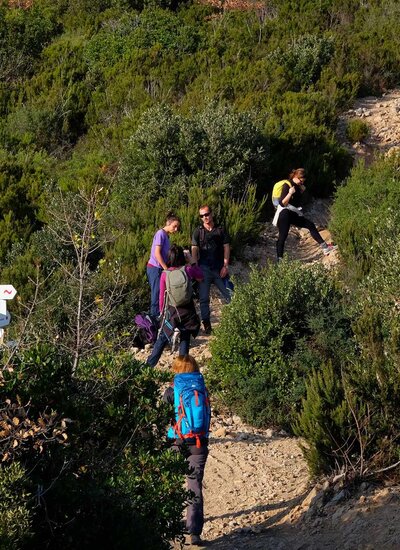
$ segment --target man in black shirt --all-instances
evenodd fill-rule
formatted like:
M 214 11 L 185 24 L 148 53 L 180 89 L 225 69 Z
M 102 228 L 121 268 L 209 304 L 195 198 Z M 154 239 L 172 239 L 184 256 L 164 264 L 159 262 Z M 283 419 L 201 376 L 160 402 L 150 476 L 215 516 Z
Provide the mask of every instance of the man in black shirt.
M 215 284 L 219 290 L 224 299 L 229 303 L 231 297 L 230 293 L 226 287 L 223 279 L 227 278 L 229 274 L 230 244 L 229 237 L 223 228 L 215 225 L 211 209 L 208 205 L 200 206 L 199 213 L 203 225 L 195 230 L 192 237 L 192 259 L 201 267 L 204 274 L 204 279 L 199 284 L 199 289 L 200 311 L 204 329 L 207 334 L 211 333 L 210 312 L 210 290 L 211 284 Z

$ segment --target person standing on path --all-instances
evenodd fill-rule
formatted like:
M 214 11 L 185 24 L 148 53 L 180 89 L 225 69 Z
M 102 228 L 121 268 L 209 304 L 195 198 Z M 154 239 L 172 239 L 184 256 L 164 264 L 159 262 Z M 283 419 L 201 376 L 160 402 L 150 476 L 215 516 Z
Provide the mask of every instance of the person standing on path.
M 278 227 L 279 233 L 276 248 L 278 262 L 282 259 L 284 251 L 284 247 L 289 231 L 291 225 L 301 228 L 305 228 L 309 230 L 312 237 L 320 246 L 325 255 L 329 254 L 338 247 L 327 243 L 326 243 L 316 228 L 315 224 L 303 216 L 301 209 L 301 197 L 305 190 L 305 171 L 302 167 L 292 171 L 289 176 L 288 180 L 281 180 L 274 185 L 272 196 L 272 201 L 276 209 L 276 213 L 273 222 Z
M 156 232 L 154 236 L 151 249 L 150 258 L 148 262 L 146 271 L 151 291 L 151 297 L 150 314 L 155 317 L 159 317 L 160 313 L 159 305 L 160 283 L 161 272 L 167 268 L 167 260 L 170 247 L 169 235 L 178 231 L 180 227 L 180 220 L 174 213 L 169 212 L 166 217 L 166 221 L 164 227 Z
M 186 513 L 186 528 L 191 538 L 191 544 L 197 546 L 205 546 L 201 538 L 204 522 L 204 509 L 202 485 L 205 467 L 208 455 L 208 435 L 210 416 L 210 407 L 206 388 L 196 360 L 191 355 L 177 356 L 172 365 L 172 369 L 175 375 L 188 376 L 192 379 L 194 375 L 199 380 L 196 385 L 202 386 L 207 402 L 208 414 L 205 410 L 203 416 L 207 418 L 208 424 L 205 428 L 204 434 L 199 436 L 198 440 L 186 436 L 184 439 L 179 438 L 173 427 L 177 418 L 173 418 L 172 425 L 168 432 L 168 440 L 174 450 L 183 453 L 190 468 L 190 472 L 186 477 L 187 485 L 187 489 L 193 493 L 193 497 L 189 502 Z M 170 386 L 165 391 L 162 399 L 166 403 L 174 405 L 174 387 Z M 174 412 L 179 414 L 179 410 Z
M 160 278 L 160 286 L 159 309 L 162 314 L 161 327 L 153 349 L 146 361 L 152 367 L 156 366 L 167 344 L 173 339 L 175 329 L 179 330 L 180 343 L 179 348 L 179 355 L 188 355 L 191 335 L 194 339 L 199 332 L 200 326 L 200 320 L 197 314 L 193 299 L 191 289 L 190 296 L 187 302 L 177 305 L 171 304 L 168 294 L 167 283 L 167 277 L 171 271 L 175 271 L 184 268 L 187 277 L 186 282 L 191 288 L 193 279 L 200 281 L 204 278 L 202 271 L 197 265 L 187 265 L 184 253 L 182 246 L 172 245 L 168 253 L 167 270 L 163 271 Z
M 229 276 L 230 245 L 230 241 L 229 237 L 223 228 L 215 224 L 213 217 L 211 208 L 207 205 L 202 205 L 199 210 L 199 215 L 203 224 L 194 231 L 192 238 L 192 256 L 193 262 L 198 263 L 202 270 L 205 278 L 199 284 L 199 290 L 200 312 L 204 330 L 206 334 L 211 334 L 210 309 L 210 293 L 211 283 L 216 286 L 227 303 L 229 303 L 231 298 L 231 294 L 225 285 L 223 279 Z

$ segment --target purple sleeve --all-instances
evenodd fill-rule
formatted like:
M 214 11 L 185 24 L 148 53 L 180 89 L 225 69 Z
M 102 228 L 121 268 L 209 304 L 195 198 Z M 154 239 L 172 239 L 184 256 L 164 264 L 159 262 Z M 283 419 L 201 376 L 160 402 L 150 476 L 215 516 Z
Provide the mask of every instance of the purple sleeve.
M 159 245 L 160 247 L 161 245 L 161 248 L 164 243 L 166 238 L 167 238 L 165 233 L 162 229 L 157 231 L 154 237 L 153 244 L 155 246 Z
M 204 279 L 204 275 L 200 267 L 196 265 L 187 265 L 185 269 L 188 275 L 191 279 L 202 280 Z
M 170 244 L 168 236 L 162 229 L 156 232 L 153 239 L 152 245 L 149 262 L 151 266 L 157 267 L 161 267 L 161 266 L 157 259 L 155 255 L 156 247 L 160 246 L 161 255 L 165 263 L 167 262 L 169 247 L 170 249 Z

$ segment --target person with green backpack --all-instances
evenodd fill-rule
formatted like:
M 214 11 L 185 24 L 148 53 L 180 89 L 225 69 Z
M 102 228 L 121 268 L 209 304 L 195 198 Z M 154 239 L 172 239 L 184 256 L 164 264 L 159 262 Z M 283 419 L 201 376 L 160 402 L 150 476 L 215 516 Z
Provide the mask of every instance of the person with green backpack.
M 168 253 L 167 269 L 162 272 L 160 280 L 160 294 L 159 305 L 161 313 L 161 321 L 159 334 L 152 351 L 146 363 L 154 367 L 158 362 L 166 345 L 172 341 L 177 331 L 179 331 L 180 338 L 179 355 L 187 355 L 190 347 L 190 337 L 197 337 L 200 327 L 200 320 L 197 314 L 193 300 L 192 278 L 199 281 L 203 280 L 203 272 L 198 266 L 186 264 L 183 248 L 177 245 L 172 245 Z

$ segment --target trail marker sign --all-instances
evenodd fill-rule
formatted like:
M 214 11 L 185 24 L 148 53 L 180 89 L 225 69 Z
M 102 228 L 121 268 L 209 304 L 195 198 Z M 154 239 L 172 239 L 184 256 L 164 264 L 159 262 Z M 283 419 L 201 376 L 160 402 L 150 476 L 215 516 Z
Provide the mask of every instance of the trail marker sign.
M 10 300 L 14 298 L 17 293 L 16 289 L 12 285 L 8 284 L 9 285 L 0 285 L 0 300 Z
M 2 329 L 10 324 L 11 319 L 11 315 L 7 310 L 7 301 L 13 299 L 17 292 L 13 285 L 7 284 L 4 285 L 0 285 L 0 340 L 2 339 L 3 333 Z

